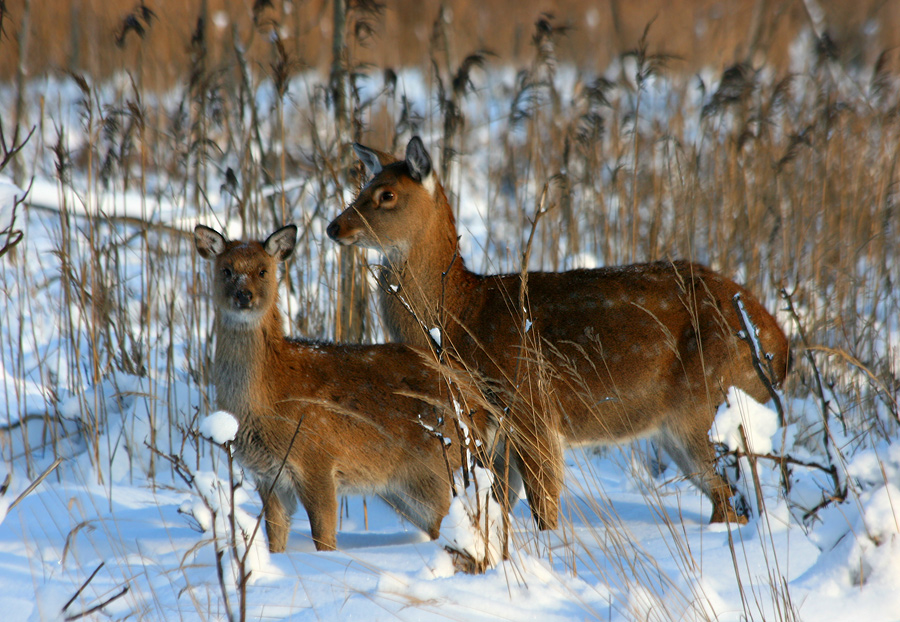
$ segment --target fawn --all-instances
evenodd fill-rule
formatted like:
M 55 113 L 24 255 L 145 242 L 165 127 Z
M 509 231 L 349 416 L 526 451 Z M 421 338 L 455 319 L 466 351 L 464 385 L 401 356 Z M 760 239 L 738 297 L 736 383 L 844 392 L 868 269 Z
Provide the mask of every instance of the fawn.
M 462 465 L 464 451 L 450 446 L 459 436 L 441 434 L 445 411 L 454 417 L 454 404 L 444 375 L 424 359 L 432 354 L 398 344 L 372 346 L 331 344 L 285 338 L 278 302 L 278 266 L 294 252 L 297 230 L 292 224 L 273 232 L 265 241 L 230 241 L 213 229 L 198 224 L 194 232 L 195 247 L 202 257 L 213 262 L 212 283 L 216 341 L 214 376 L 218 408 L 232 413 L 240 424 L 234 444 L 238 461 L 254 474 L 263 507 L 270 551 L 284 552 L 297 497 L 309 516 L 312 537 L 318 550 L 336 549 L 337 494 L 375 492 L 433 539 L 438 538 L 441 521 L 450 509 L 451 471 Z
M 787 339 L 774 319 L 748 290 L 701 265 L 682 261 L 664 262 L 553 273 L 539 272 L 484 276 L 469 271 L 460 255 L 455 218 L 421 139 L 411 138 L 403 160 L 358 144 L 353 147 L 372 177 L 354 200 L 326 229 L 334 241 L 380 250 L 384 256 L 379 275 L 380 302 L 383 319 L 393 340 L 423 347 L 432 345 L 428 331 L 438 326 L 443 348 L 494 386 L 488 396 L 509 414 L 509 440 L 514 448 L 512 459 L 524 482 L 532 512 L 540 528 L 556 527 L 563 476 L 562 447 L 618 443 L 644 437 L 653 437 L 712 502 L 712 522 L 742 521 L 730 504 L 731 485 L 714 471 L 715 451 L 707 437 L 716 411 L 730 386 L 736 386 L 763 403 L 786 376 L 789 352 Z M 742 333 L 742 315 L 752 322 L 751 336 Z M 754 365 L 752 349 L 757 349 L 761 365 Z

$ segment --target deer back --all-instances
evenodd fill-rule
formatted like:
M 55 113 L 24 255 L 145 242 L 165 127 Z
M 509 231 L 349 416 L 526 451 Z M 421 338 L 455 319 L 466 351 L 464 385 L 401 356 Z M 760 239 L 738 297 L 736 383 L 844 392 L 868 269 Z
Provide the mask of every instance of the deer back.
M 784 378 L 788 357 L 787 339 L 773 318 L 748 290 L 701 265 L 680 261 L 562 272 L 482 276 L 469 272 L 460 254 L 452 211 L 420 139 L 412 138 L 402 161 L 358 145 L 355 149 L 373 177 L 350 206 L 329 225 L 328 234 L 337 241 L 381 250 L 386 258 L 380 274 L 380 298 L 385 321 L 394 339 L 419 345 L 432 344 L 429 332 L 438 326 L 443 344 L 480 372 L 508 385 L 521 386 L 521 375 L 548 363 L 554 366 L 549 383 L 572 420 L 569 434 L 572 438 L 633 436 L 657 419 L 666 400 L 692 401 L 705 421 L 729 385 L 738 386 L 764 402 L 769 396 L 751 363 L 748 344 L 737 336 L 743 327 L 732 300 L 741 298 L 756 329 L 776 385 Z M 594 411 L 599 403 L 609 412 L 600 426 Z
M 679 261 L 564 272 L 480 276 L 469 271 L 460 257 L 453 214 L 420 139 L 411 139 L 404 160 L 392 162 L 382 154 L 357 146 L 357 152 L 373 177 L 352 204 L 329 225 L 327 233 L 338 242 L 382 250 L 385 258 L 379 277 L 384 320 L 393 338 L 419 345 L 429 344 L 450 352 L 491 383 L 490 396 L 509 413 L 510 434 L 533 513 L 541 529 L 556 526 L 563 480 L 562 445 L 615 443 L 652 435 L 713 503 L 712 521 L 737 519 L 730 502 L 731 486 L 712 468 L 716 457 L 707 435 L 717 408 L 732 385 L 763 402 L 786 375 L 788 341 L 774 319 L 746 289 L 700 265 Z

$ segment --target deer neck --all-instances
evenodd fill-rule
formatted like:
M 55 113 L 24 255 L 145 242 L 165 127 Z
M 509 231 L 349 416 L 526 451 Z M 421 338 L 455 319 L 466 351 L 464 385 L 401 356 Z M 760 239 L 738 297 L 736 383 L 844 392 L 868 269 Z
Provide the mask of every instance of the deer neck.
M 457 230 L 451 209 L 439 185 L 436 192 L 440 213 L 422 235 L 407 248 L 393 252 L 385 256 L 380 278 L 382 307 L 392 339 L 420 345 L 428 345 L 427 331 L 432 328 L 446 326 L 450 315 L 457 315 L 456 304 L 462 300 L 464 286 L 471 276 L 459 251 Z
M 217 337 L 214 372 L 218 408 L 230 412 L 242 421 L 272 402 L 267 377 L 274 369 L 273 363 L 282 356 L 281 352 L 284 347 L 284 333 L 277 303 L 256 323 L 240 324 L 226 320 L 217 312 L 215 322 L 215 333 Z

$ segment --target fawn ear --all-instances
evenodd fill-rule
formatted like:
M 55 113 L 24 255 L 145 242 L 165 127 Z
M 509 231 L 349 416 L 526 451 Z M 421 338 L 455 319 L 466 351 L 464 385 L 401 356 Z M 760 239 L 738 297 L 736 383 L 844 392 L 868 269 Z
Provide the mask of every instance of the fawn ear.
M 194 230 L 194 241 L 195 247 L 200 255 L 204 258 L 209 260 L 213 260 L 225 251 L 226 244 L 226 240 L 222 234 L 215 230 L 203 225 L 197 225 Z
M 280 262 L 286 260 L 293 252 L 295 246 L 297 234 L 297 228 L 295 224 L 290 224 L 272 233 L 265 241 L 264 246 L 266 252 Z
M 387 155 L 364 146 L 358 143 L 354 143 L 353 148 L 358 157 L 362 162 L 372 178 L 377 175 L 382 171 Z
M 433 172 L 432 161 L 422 141 L 418 136 L 414 136 L 410 140 L 407 146 L 406 155 L 406 162 L 409 169 L 410 177 L 415 181 L 425 184 L 428 180 Z

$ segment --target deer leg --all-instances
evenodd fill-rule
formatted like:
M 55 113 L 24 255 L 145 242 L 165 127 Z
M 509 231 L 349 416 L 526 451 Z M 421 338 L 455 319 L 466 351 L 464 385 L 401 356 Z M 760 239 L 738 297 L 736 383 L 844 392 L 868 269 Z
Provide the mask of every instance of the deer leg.
M 337 514 L 338 514 L 337 491 L 333 477 L 329 468 L 327 473 L 314 479 L 308 479 L 302 488 L 298 488 L 298 494 L 307 513 L 310 523 L 311 535 L 317 551 L 329 551 L 337 549 L 336 542 Z
M 558 435 L 555 431 L 545 430 L 541 433 L 522 434 L 522 430 L 518 430 L 511 440 L 514 450 L 512 458 L 517 464 L 518 471 L 523 481 L 530 508 L 539 530 L 555 529 L 558 525 L 559 506 L 563 483 L 563 449 Z
M 492 494 L 495 499 L 502 504 L 505 512 L 509 512 L 520 497 L 523 486 L 523 482 L 520 472 L 521 467 L 512 451 L 511 444 L 508 439 L 496 445 L 493 451 L 493 455 L 490 460 L 492 470 L 495 476 L 492 488 Z
M 729 482 L 715 471 L 715 450 L 708 437 L 708 430 L 697 424 L 685 429 L 664 428 L 657 438 L 662 446 L 683 472 L 710 499 L 713 509 L 710 523 L 725 522 L 746 524 L 747 518 L 738 514 L 731 502 L 734 490 Z
M 434 461 L 433 467 L 423 466 L 423 472 L 404 485 L 382 495 L 384 500 L 409 521 L 427 533 L 432 540 L 439 538 L 441 522 L 448 512 L 450 504 L 450 486 L 445 467 L 440 459 Z
M 292 515 L 296 507 L 296 500 L 292 490 L 281 481 L 285 478 L 281 477 L 277 483 L 268 478 L 258 478 L 257 487 L 263 506 L 269 550 L 274 553 L 285 552 L 289 535 Z

